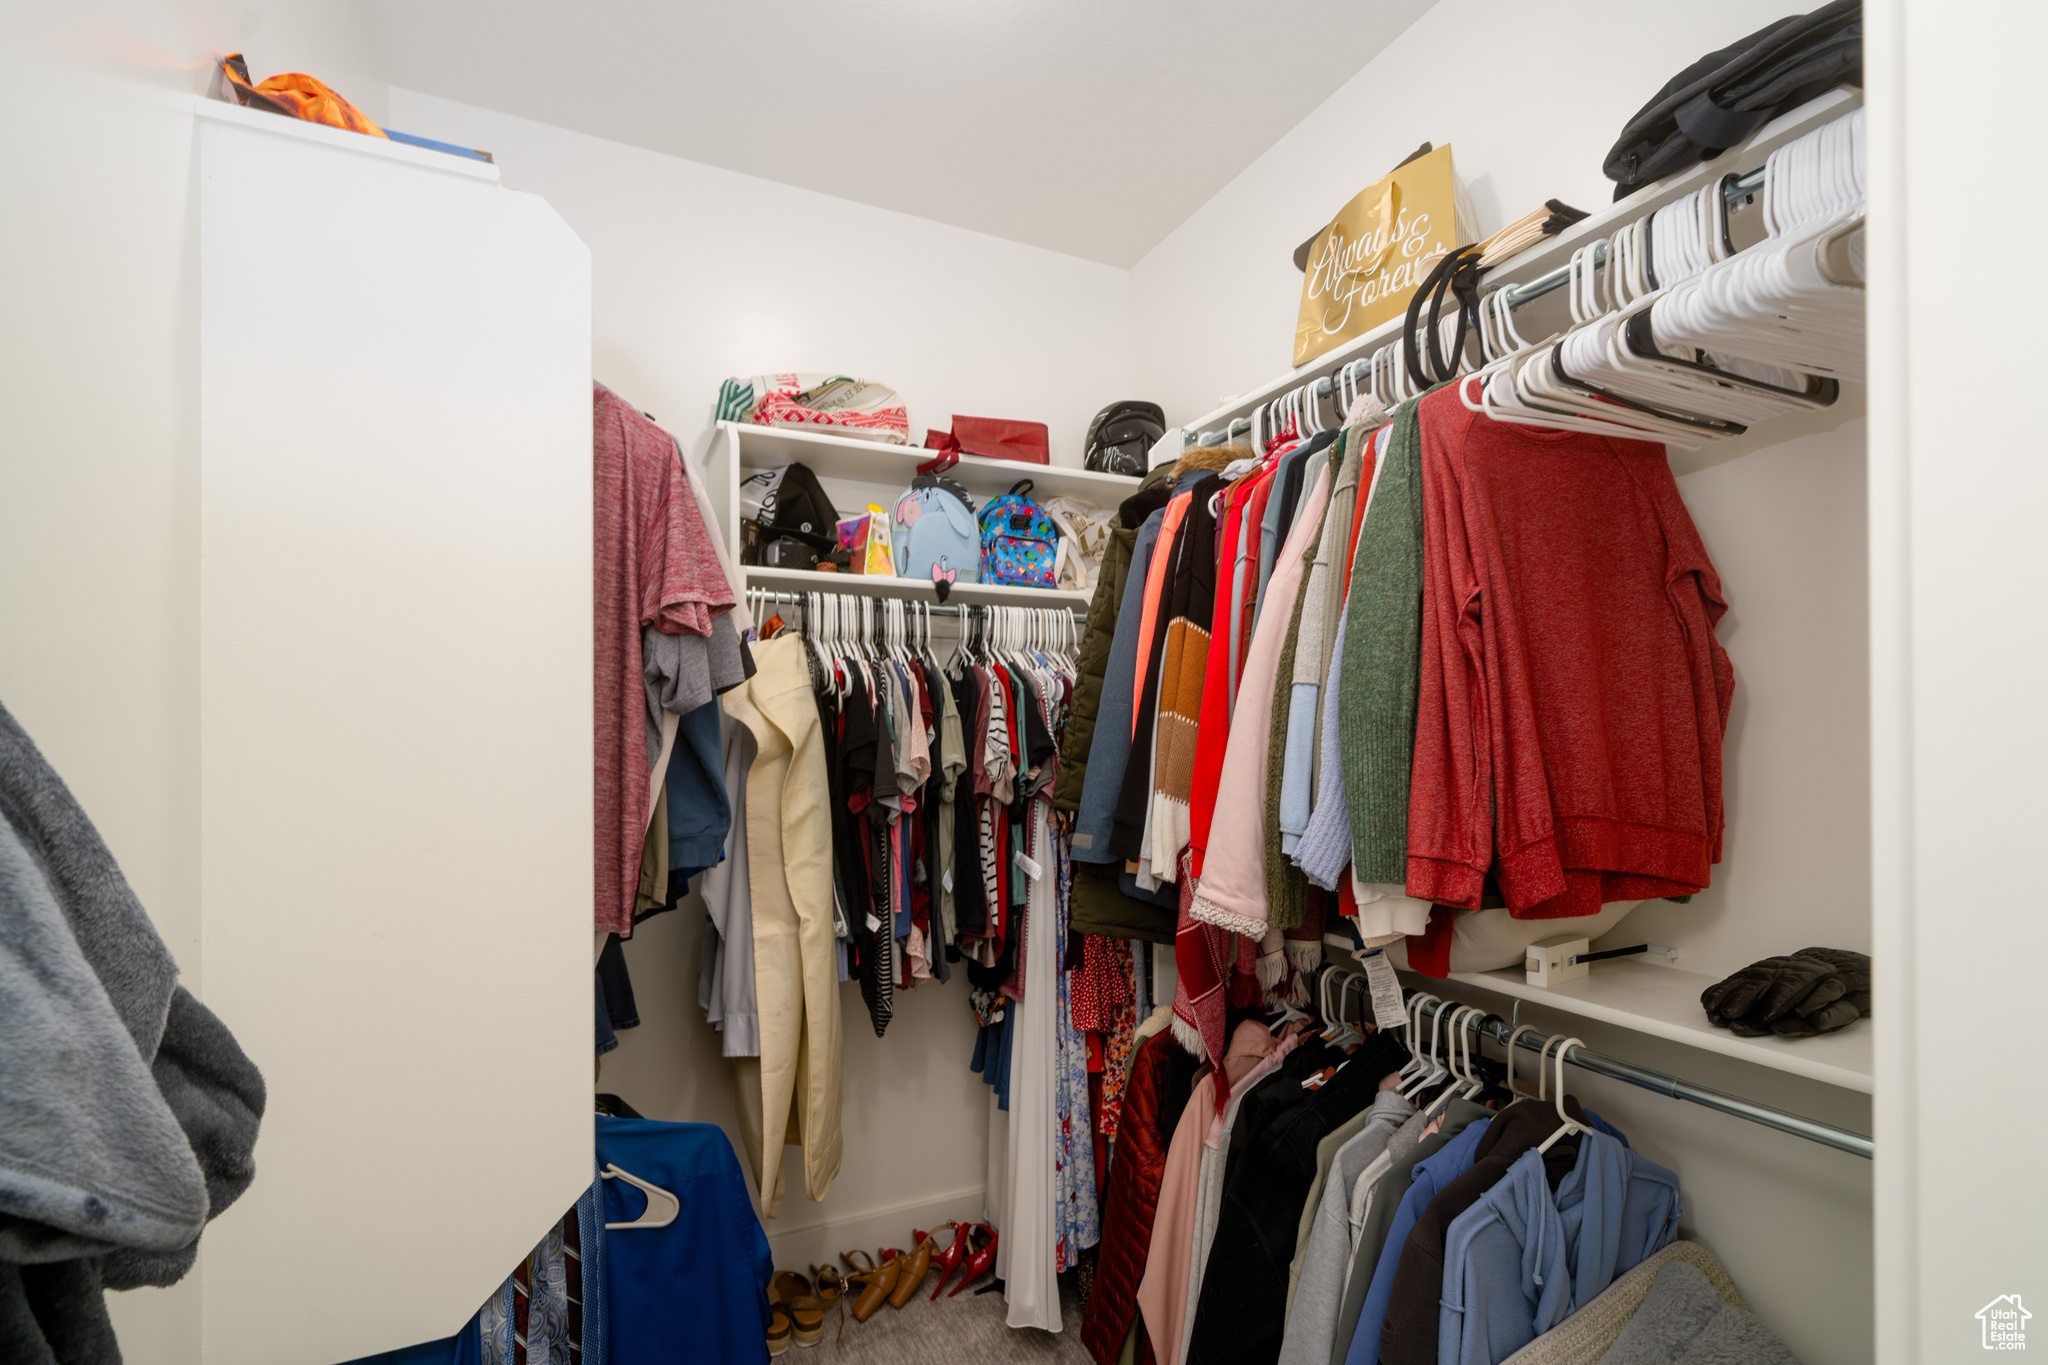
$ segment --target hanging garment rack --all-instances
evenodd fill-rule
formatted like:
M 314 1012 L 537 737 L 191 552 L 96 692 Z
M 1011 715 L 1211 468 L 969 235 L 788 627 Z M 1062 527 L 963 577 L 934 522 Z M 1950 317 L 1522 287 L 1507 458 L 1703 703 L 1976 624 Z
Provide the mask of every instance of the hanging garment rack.
M 1509 308 L 1519 308 L 1566 285 L 1571 275 L 1569 262 L 1522 284 L 1495 286 L 1486 293 L 1506 291 Z M 1355 373 L 1370 365 L 1379 352 L 1400 342 L 1397 337 L 1365 354 L 1340 364 L 1333 373 L 1298 385 L 1318 398 L 1329 398 L 1339 381 L 1337 376 L 1348 370 Z M 1739 174 L 1729 173 L 1721 177 L 1722 196 L 1730 208 L 1762 189 L 1766 168 L 1759 166 Z M 1211 448 L 1244 435 L 1254 429 L 1251 415 L 1236 416 L 1221 428 L 1202 431 L 1191 443 Z M 1574 225 L 1573 233 L 1598 231 L 1607 235 L 1625 225 L 1621 222 L 1587 222 Z M 1816 102 L 1816 121 L 1823 122 L 1843 112 L 1833 101 Z M 1639 217 L 1652 215 L 1668 201 L 1660 196 L 1646 203 Z M 1595 263 L 1605 262 L 1605 247 L 1596 250 Z M 1272 398 L 1259 405 L 1270 406 Z
M 1517 309 L 1566 285 L 1571 278 L 1572 266 L 1567 263 L 1520 285 L 1496 286 L 1485 293 L 1504 292 L 1508 308 Z M 1723 178 L 1722 198 L 1730 208 L 1762 188 L 1765 171 L 1761 167 L 1742 175 L 1728 175 Z M 1329 397 L 1345 370 L 1357 372 L 1371 365 L 1380 352 L 1376 350 L 1371 354 L 1348 361 L 1334 374 L 1318 378 L 1306 386 L 1318 399 Z M 1250 431 L 1251 417 L 1239 417 L 1222 430 L 1203 433 L 1196 443 L 1201 446 L 1213 447 Z M 1604 265 L 1609 250 L 1603 242 L 1594 246 L 1593 261 L 1596 266 Z
M 747 590 L 757 599 L 778 607 L 787 606 L 800 610 L 805 606 L 804 598 L 811 592 L 828 594 L 850 598 L 858 598 L 864 595 L 832 591 L 830 587 L 798 592 L 791 592 L 778 589 L 755 588 Z M 913 602 L 920 612 L 939 617 L 961 618 L 971 613 L 985 613 L 999 607 L 988 604 L 933 604 L 914 599 L 898 599 Z M 1035 603 L 1021 603 L 1014 606 L 1000 603 L 1000 609 L 1046 612 L 1064 611 L 1077 621 L 1086 622 L 1086 612 L 1078 608 L 1042 605 Z
M 1518 308 L 1567 284 L 1571 274 L 1571 266 L 1567 263 L 1520 285 L 1498 286 L 1497 290 L 1505 293 L 1509 308 Z M 1741 201 L 1762 189 L 1765 175 L 1764 168 L 1760 167 L 1745 174 L 1724 176 L 1722 187 L 1723 200 L 1731 210 Z M 1595 248 L 1594 259 L 1596 264 L 1604 264 L 1608 250 L 1604 244 Z M 1318 394 L 1327 394 L 1327 387 L 1318 388 Z M 1319 382 L 1327 386 L 1328 379 Z
M 1587 1071 L 1751 1122 L 1867 1159 L 1873 1158 L 1874 1145 L 1871 1137 L 1690 1082 L 1574 1043 L 1564 1048 L 1564 1060 Z M 1534 1034 L 1495 1014 L 1471 1015 L 1468 1025 L 1479 1035 L 1503 1044 L 1541 1053 L 1545 1035 Z M 1426 1020 L 1461 1003 L 1427 994 L 1419 1009 Z

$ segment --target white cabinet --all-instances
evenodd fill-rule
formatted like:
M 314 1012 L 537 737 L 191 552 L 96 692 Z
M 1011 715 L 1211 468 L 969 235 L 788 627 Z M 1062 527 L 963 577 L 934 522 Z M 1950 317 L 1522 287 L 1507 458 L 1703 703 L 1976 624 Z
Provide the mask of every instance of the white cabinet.
M 324 1365 L 453 1333 L 591 1180 L 591 433 L 589 252 L 544 201 L 500 188 L 493 168 L 256 112 L 201 102 L 199 444 L 201 946 L 186 978 L 234 1030 L 270 1086 L 253 1187 L 202 1242 L 205 1360 L 221 1365 Z

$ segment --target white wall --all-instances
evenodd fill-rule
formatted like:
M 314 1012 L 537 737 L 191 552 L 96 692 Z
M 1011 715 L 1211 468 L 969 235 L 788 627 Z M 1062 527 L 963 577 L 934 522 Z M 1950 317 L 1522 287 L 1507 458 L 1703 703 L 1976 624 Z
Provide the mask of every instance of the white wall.
M 215 53 L 243 48 L 259 76 L 296 68 L 318 72 L 377 119 L 385 112 L 380 60 L 360 12 L 344 0 L 269 0 L 173 5 L 147 0 L 13 0 L 0 8 L 0 112 L 14 133 L 0 145 L 0 181 L 8 186 L 0 223 L 0 619 L 0 696 L 51 758 L 95 821 L 199 995 L 206 994 L 199 959 L 196 177 L 191 96 L 205 90 Z M 110 1303 L 130 1365 L 199 1360 L 204 1251 L 198 1269 L 176 1288 L 113 1295 Z
M 917 443 L 928 427 L 949 428 L 953 413 L 1038 420 L 1050 425 L 1054 462 L 1079 465 L 1087 421 L 1129 386 L 1128 271 L 394 87 L 392 121 L 410 132 L 492 151 L 509 186 L 545 195 L 593 250 L 596 374 L 687 441 L 700 441 L 722 378 L 787 370 L 849 373 L 883 380 L 905 397 Z M 763 148 L 762 171 L 771 175 L 779 149 Z
M 1778 0 L 1713 7 L 1654 6 L 1616 24 L 1612 7 L 1582 0 L 1537 7 L 1492 0 L 1441 0 L 1355 77 L 1137 264 L 1132 273 L 1133 388 L 1183 423 L 1286 370 L 1301 282 L 1290 252 L 1340 205 L 1425 139 L 1451 146 L 1480 221 L 1459 236 L 1473 241 L 1554 196 L 1591 212 L 1613 198 L 1599 165 L 1625 119 L 1691 60 L 1784 15 Z M 1746 438 L 1673 459 L 1682 492 L 1721 574 L 1732 610 L 1718 631 L 1738 673 L 1737 699 L 1727 739 L 1728 831 L 1714 886 L 1685 906 L 1658 903 L 1632 914 L 1610 942 L 1678 942 L 1689 971 L 1713 974 L 1812 944 L 1866 949 L 1871 945 L 1864 397 L 1854 385 L 1829 413 L 1773 423 Z M 1721 1254 L 1737 1284 L 1808 1365 L 1851 1365 L 1872 1353 L 1870 1167 L 1858 1159 L 1581 1075 L 1578 1088 L 1684 1181 L 1690 1229 Z M 1602 1050 L 1869 1133 L 1868 1097 L 1576 1019 L 1557 1021 Z M 1787 1257 L 1781 1247 L 1792 1229 L 1841 1253 Z
M 1048 422 L 1055 462 L 1078 465 L 1088 418 L 1129 389 L 1127 271 L 408 91 L 391 90 L 391 120 L 407 131 L 492 151 L 509 187 L 543 194 L 593 251 L 595 373 L 702 453 L 717 386 L 724 377 L 788 369 L 848 372 L 888 381 L 906 398 L 916 439 L 957 412 Z M 899 995 L 888 1035 L 877 1041 L 855 985 L 843 985 L 844 1163 L 827 1199 L 812 1204 L 794 1184 L 768 1228 L 781 1267 L 833 1260 L 842 1247 L 906 1244 L 911 1227 L 980 1214 L 986 1154 L 987 1089 L 968 1067 L 974 1036 L 963 976 Z M 599 1089 L 618 1092 L 648 1117 L 720 1123 L 737 1143 L 730 1068 L 695 1002 L 702 908 L 694 895 L 677 911 L 648 921 L 625 948 L 642 1022 L 603 1063 Z

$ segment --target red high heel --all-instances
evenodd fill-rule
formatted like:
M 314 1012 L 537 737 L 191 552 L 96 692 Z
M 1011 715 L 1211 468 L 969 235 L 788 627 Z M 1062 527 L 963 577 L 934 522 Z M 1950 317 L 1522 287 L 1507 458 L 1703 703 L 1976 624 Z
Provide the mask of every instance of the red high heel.
M 957 1234 L 948 1248 L 932 1257 L 932 1265 L 940 1270 L 940 1277 L 930 1297 L 933 1302 L 939 1297 L 948 1279 L 966 1256 L 969 1228 L 968 1224 L 951 1222 L 937 1225 L 933 1230 L 934 1234 L 940 1227 L 950 1226 L 955 1228 Z M 914 1233 L 921 1242 L 928 1234 Z
M 989 1271 L 994 1263 L 998 1238 L 997 1232 L 987 1223 L 978 1223 L 969 1232 L 970 1254 L 966 1263 L 965 1272 L 947 1297 L 956 1296 L 971 1283 Z M 977 1245 L 978 1235 L 986 1232 L 987 1242 Z

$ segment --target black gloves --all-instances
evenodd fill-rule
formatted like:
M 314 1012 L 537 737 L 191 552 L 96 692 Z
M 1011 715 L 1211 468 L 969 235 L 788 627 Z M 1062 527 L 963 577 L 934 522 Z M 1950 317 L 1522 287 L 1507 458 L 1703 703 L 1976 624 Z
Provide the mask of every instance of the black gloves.
M 1768 958 L 1744 968 L 1703 992 L 1700 1000 L 1712 1023 L 1744 1036 L 1809 1036 L 1838 1029 L 1870 1013 L 1870 960 L 1867 955 L 1847 950 L 1808 948 L 1790 956 Z

